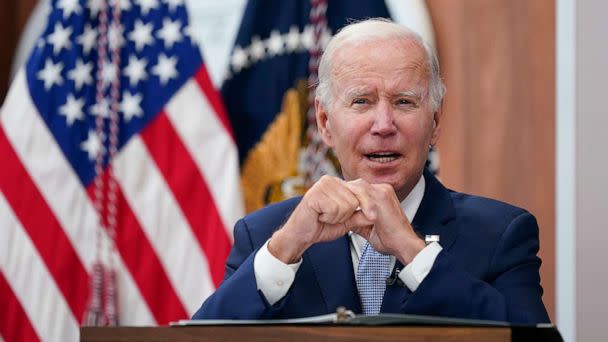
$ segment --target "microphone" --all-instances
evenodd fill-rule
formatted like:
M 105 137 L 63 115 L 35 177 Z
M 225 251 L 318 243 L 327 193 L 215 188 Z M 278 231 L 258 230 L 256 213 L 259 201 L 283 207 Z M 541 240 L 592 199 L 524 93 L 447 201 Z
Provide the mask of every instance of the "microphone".
M 401 270 L 402 269 L 396 268 L 392 275 L 391 275 L 387 278 L 386 278 L 385 282 L 387 286 L 391 286 L 395 284 L 395 283 L 400 286 L 405 287 L 407 287 L 406 286 L 403 282 L 398 276 Z

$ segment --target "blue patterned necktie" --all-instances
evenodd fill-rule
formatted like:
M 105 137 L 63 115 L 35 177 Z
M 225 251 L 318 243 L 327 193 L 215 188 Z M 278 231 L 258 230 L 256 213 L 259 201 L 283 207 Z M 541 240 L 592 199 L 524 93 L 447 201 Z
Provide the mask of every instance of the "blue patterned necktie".
M 390 260 L 390 256 L 381 254 L 373 249 L 369 242 L 366 242 L 358 265 L 356 277 L 357 287 L 359 292 L 363 310 L 363 313 L 367 315 L 379 314 L 386 286 L 386 279 L 390 273 L 389 266 Z

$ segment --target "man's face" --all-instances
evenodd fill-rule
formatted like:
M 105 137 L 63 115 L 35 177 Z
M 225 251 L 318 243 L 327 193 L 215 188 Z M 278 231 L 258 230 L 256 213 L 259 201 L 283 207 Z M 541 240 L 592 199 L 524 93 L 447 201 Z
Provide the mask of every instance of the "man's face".
M 401 201 L 409 193 L 420 177 L 427 157 L 429 146 L 437 141 L 439 130 L 439 116 L 432 112 L 428 91 L 428 69 L 423 48 L 413 41 L 392 39 L 383 41 L 347 45 L 335 53 L 331 73 L 331 103 L 327 110 L 317 103 L 317 121 L 320 132 L 326 144 L 332 147 L 341 165 L 344 178 L 350 180 L 361 178 L 371 183 L 387 183 L 392 185 Z

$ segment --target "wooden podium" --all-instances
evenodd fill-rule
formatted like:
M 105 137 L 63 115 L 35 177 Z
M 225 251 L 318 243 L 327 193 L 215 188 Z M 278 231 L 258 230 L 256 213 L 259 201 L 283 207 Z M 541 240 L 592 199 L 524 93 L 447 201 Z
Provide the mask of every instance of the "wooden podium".
M 80 331 L 80 340 L 84 342 L 133 341 L 235 341 L 239 340 L 256 341 L 342 341 L 348 342 L 363 341 L 436 341 L 496 342 L 519 341 L 562 341 L 560 334 L 555 327 L 483 327 L 461 326 L 371 326 L 331 325 L 324 324 L 320 325 L 221 325 L 174 327 L 82 327 Z

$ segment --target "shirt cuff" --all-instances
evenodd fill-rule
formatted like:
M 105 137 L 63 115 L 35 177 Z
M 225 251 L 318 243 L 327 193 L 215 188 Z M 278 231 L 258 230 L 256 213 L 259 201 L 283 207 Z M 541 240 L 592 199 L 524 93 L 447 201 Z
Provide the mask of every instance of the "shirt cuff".
M 438 254 L 441 252 L 442 248 L 437 242 L 432 242 L 416 255 L 412 261 L 400 272 L 398 276 L 411 291 L 415 291 L 429 273 L 433 265 Z
M 270 253 L 267 246 L 270 239 L 258 251 L 254 259 L 254 273 L 258 289 L 262 292 L 269 304 L 273 305 L 283 298 L 287 293 L 293 282 L 297 271 L 302 263 L 302 258 L 299 262 L 292 264 L 285 264 Z

